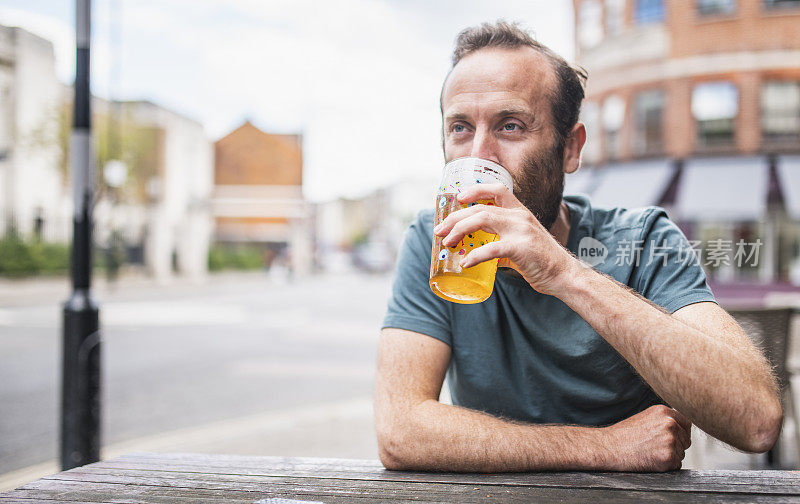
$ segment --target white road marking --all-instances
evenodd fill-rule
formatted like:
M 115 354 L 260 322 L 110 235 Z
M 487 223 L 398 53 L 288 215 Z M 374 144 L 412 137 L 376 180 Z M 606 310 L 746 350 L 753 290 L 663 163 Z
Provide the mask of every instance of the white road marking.
M 163 327 L 211 325 L 237 325 L 246 324 L 249 319 L 244 306 L 232 304 L 203 303 L 179 301 L 164 301 L 160 302 L 114 302 L 100 304 L 100 317 L 101 327 Z M 58 327 L 61 323 L 61 308 L 53 306 L 37 306 L 0 309 L 0 326 L 45 328 Z
M 153 327 L 199 325 L 219 325 L 242 324 L 247 322 L 245 307 L 229 304 L 218 304 L 176 301 L 163 301 L 161 302 L 140 302 L 108 303 L 103 305 L 100 310 L 101 322 L 104 326 L 142 326 Z
M 218 445 L 247 437 L 261 437 L 303 426 L 346 420 L 364 419 L 372 417 L 372 400 L 368 397 L 358 397 L 349 399 L 261 413 L 184 428 L 113 444 L 103 447 L 100 458 L 104 460 L 133 452 L 173 452 L 202 450 L 204 446 Z M 58 462 L 54 460 L 30 466 L 0 475 L 0 492 L 11 490 L 31 481 L 59 472 Z
M 366 364 L 339 363 L 321 360 L 296 362 L 266 362 L 262 360 L 235 361 L 230 367 L 231 373 L 236 376 L 249 377 L 310 377 L 341 378 L 370 378 L 374 375 L 375 367 L 373 363 Z

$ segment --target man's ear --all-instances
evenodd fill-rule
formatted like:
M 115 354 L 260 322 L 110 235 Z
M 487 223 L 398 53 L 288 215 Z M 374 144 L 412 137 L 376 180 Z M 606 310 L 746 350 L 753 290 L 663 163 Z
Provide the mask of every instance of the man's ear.
M 564 152 L 564 162 L 563 169 L 565 173 L 573 173 L 578 169 L 580 162 L 580 158 L 581 152 L 586 140 L 586 129 L 583 123 L 578 122 L 573 128 L 566 140 Z

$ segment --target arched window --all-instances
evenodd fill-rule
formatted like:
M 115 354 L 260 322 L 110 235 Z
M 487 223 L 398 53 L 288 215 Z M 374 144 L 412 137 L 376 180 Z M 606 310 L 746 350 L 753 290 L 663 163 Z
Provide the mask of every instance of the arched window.
M 634 102 L 634 124 L 633 128 L 634 138 L 634 149 L 637 155 L 652 155 L 661 154 L 663 150 L 663 126 L 664 92 L 660 90 L 647 90 L 636 95 Z
M 762 89 L 761 98 L 761 118 L 763 141 L 768 144 L 785 143 L 797 143 L 800 139 L 800 81 L 767 81 Z
M 637 23 L 645 23 L 662 22 L 665 17 L 664 3 L 663 0 L 637 0 L 634 13 L 634 17 Z
M 700 15 L 718 15 L 733 14 L 736 10 L 736 0 L 696 0 L 696 4 L 697 10 Z
M 586 101 L 582 107 L 580 120 L 586 127 L 586 141 L 582 153 L 583 160 L 590 165 L 597 162 L 601 159 L 601 141 L 600 108 L 596 102 L 590 101 Z
M 614 35 L 618 33 L 622 30 L 624 24 L 625 0 L 605 0 L 605 29 L 606 35 Z
M 584 48 L 590 48 L 600 43 L 603 37 L 602 12 L 602 6 L 598 0 L 586 0 L 580 4 L 579 10 L 578 31 L 578 38 L 580 45 Z
M 610 160 L 618 159 L 621 153 L 621 132 L 624 121 L 625 113 L 625 102 L 619 95 L 611 95 L 605 99 L 602 109 L 602 121 L 604 133 L 605 147 L 605 155 Z
M 698 84 L 693 88 L 691 109 L 697 125 L 698 143 L 700 147 L 710 147 L 732 145 L 734 140 L 735 120 L 738 113 L 738 89 L 733 83 L 725 81 Z

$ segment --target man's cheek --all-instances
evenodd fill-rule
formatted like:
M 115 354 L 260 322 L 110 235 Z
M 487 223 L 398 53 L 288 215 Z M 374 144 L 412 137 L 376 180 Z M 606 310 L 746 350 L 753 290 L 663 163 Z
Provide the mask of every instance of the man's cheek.
M 456 158 L 466 156 L 461 152 L 464 150 L 463 146 L 458 145 L 448 139 L 445 139 L 444 148 L 445 162 L 448 162 Z

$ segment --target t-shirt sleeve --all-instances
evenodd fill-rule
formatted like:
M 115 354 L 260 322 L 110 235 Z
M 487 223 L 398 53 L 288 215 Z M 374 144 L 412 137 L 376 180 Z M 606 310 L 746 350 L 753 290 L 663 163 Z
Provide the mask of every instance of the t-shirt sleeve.
M 431 243 L 431 232 L 433 216 L 430 212 L 421 212 L 416 220 L 407 230 L 399 253 L 393 281 L 392 290 L 382 328 L 398 328 L 431 336 L 451 346 L 451 334 L 447 302 L 434 295 L 429 286 Z M 425 222 L 430 217 L 430 223 Z
M 655 208 L 646 216 L 642 234 L 641 253 L 638 266 L 634 272 L 634 286 L 638 292 L 648 299 L 662 307 L 670 313 L 690 304 L 706 301 L 716 302 L 713 294 L 706 281 L 706 276 L 690 243 L 675 223 L 670 220 L 663 209 Z

